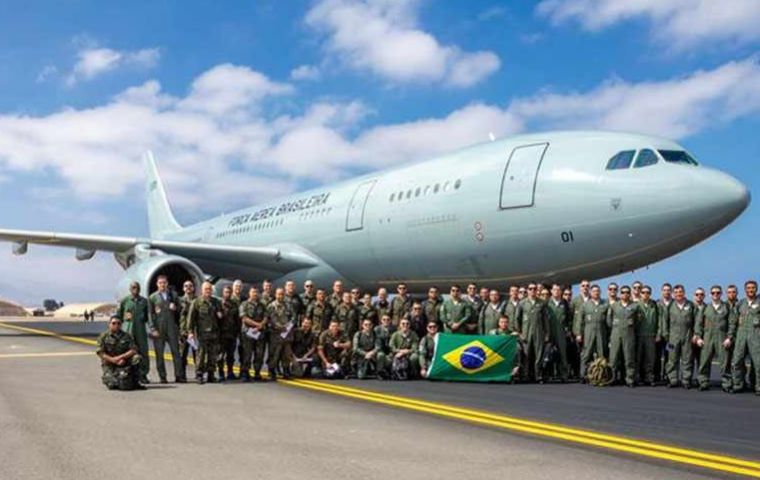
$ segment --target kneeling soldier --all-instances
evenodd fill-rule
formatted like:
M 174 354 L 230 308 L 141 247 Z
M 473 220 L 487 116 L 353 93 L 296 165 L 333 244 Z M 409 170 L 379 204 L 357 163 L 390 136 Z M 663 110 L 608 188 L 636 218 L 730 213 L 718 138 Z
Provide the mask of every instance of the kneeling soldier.
M 317 346 L 317 335 L 313 329 L 312 320 L 308 317 L 304 317 L 299 328 L 295 331 L 292 349 L 293 355 L 293 359 L 291 365 L 291 372 L 298 377 L 310 378 L 314 367 L 318 366 L 315 355 Z
M 438 324 L 436 320 L 429 320 L 426 327 L 427 332 L 425 336 L 420 340 L 418 349 L 419 353 L 420 375 L 423 378 L 427 378 L 428 372 L 433 360 L 435 348 L 435 342 L 438 331 Z
M 128 333 L 121 330 L 122 320 L 117 316 L 112 316 L 109 323 L 108 331 L 101 334 L 97 341 L 98 347 L 97 354 L 100 358 L 102 363 L 102 383 L 110 390 L 131 390 L 146 388 L 139 384 L 139 368 L 142 358 L 137 352 L 137 346 L 132 336 Z
M 320 334 L 318 345 L 318 353 L 321 360 L 323 371 L 324 378 L 340 378 L 344 376 L 348 373 L 350 360 L 351 342 L 341 329 L 340 324 L 337 318 L 334 318 L 330 321 L 329 328 Z M 334 368 L 337 365 L 339 369 Z
M 362 326 L 361 331 L 357 332 L 353 339 L 353 361 L 356 374 L 358 379 L 366 379 L 370 371 L 376 374 L 383 369 L 385 361 L 385 356 L 381 348 L 381 343 L 375 334 L 373 327 L 373 321 L 369 318 L 365 318 L 362 322 Z
M 416 333 L 410 330 L 410 321 L 404 317 L 399 324 L 399 330 L 393 333 L 389 341 L 389 345 L 392 356 L 392 374 L 395 379 L 407 379 L 415 375 L 419 370 L 419 356 L 418 351 L 419 339 Z

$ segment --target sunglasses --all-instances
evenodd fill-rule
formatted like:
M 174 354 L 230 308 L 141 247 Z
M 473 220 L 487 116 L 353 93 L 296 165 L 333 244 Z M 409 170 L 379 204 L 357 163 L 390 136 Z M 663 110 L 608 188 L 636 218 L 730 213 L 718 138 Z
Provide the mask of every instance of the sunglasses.
M 629 294 L 632 292 L 628 290 L 624 290 L 620 292 L 622 293 L 620 294 Z
M 721 295 L 722 292 L 720 291 L 712 291 L 711 294 L 714 295 Z
M 695 296 L 702 297 L 706 295 L 703 293 L 695 293 Z

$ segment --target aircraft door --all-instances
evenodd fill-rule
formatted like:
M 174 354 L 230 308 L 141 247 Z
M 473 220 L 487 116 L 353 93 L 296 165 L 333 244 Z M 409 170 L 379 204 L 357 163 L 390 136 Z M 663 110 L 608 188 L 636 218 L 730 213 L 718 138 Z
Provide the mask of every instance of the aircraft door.
M 514 148 L 508 160 L 503 174 L 500 192 L 500 209 L 505 209 L 529 207 L 534 204 L 535 191 L 538 173 L 543 157 L 548 146 L 547 142 L 538 144 L 526 145 Z
M 364 217 L 367 201 L 374 186 L 376 184 L 376 180 L 370 180 L 359 185 L 353 195 L 348 207 L 346 225 L 346 231 L 354 231 L 363 229 L 364 223 Z

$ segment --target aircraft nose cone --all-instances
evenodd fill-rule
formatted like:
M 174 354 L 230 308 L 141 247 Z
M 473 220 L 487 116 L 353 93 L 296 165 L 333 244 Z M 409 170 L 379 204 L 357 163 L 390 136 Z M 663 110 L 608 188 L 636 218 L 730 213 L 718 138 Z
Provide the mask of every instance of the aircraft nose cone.
M 749 205 L 751 197 L 750 193 L 746 186 L 734 178 L 727 175 L 716 192 L 716 200 L 727 210 L 737 216 L 743 212 Z

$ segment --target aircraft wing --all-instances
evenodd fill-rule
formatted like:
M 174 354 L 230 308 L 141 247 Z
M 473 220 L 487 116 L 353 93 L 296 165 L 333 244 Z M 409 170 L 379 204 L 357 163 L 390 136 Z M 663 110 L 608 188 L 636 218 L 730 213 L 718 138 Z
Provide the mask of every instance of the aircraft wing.
M 137 246 L 143 246 L 191 259 L 243 264 L 259 268 L 285 272 L 314 266 L 319 263 L 313 258 L 297 250 L 278 247 L 260 247 L 234 246 L 152 239 L 148 238 L 111 236 L 0 229 L 0 241 L 14 242 L 13 253 L 18 254 L 26 254 L 29 243 L 45 245 L 76 248 L 85 252 L 81 259 L 91 258 L 92 254 L 87 257 L 86 252 L 102 251 L 115 252 L 125 252 Z

